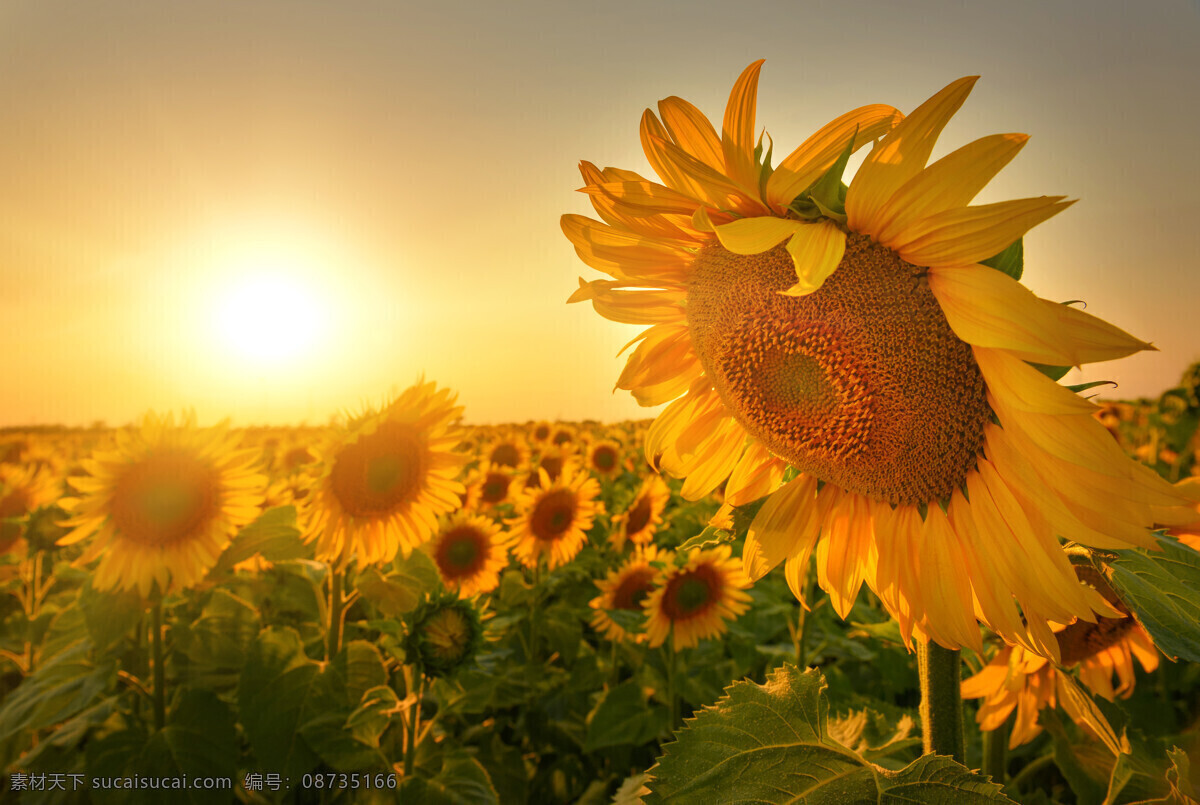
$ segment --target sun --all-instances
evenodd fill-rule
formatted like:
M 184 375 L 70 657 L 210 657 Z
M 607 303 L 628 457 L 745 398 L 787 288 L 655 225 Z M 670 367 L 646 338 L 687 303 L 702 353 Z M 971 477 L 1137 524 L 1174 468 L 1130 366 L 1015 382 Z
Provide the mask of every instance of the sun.
M 216 300 L 213 322 L 217 339 L 231 355 L 253 363 L 271 364 L 290 361 L 306 354 L 327 329 L 329 311 L 314 283 L 299 270 L 290 270 L 286 262 L 275 259 L 264 261 L 237 276 Z

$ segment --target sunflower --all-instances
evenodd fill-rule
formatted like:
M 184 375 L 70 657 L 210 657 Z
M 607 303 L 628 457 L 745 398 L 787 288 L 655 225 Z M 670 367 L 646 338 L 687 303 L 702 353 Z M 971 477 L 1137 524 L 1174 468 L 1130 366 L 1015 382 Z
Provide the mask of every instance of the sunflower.
M 475 502 L 482 508 L 492 508 L 506 502 L 511 502 L 514 482 L 514 475 L 504 467 L 493 467 L 485 463 L 479 469 L 474 472 L 470 483 L 477 488 L 474 498 Z
M 611 439 L 599 439 L 590 444 L 587 455 L 587 464 L 591 472 L 603 478 L 611 480 L 619 475 L 624 468 L 621 445 L 616 441 Z
M 541 445 L 549 443 L 551 437 L 554 432 L 554 426 L 547 422 L 543 421 L 535 424 L 530 428 L 529 433 L 530 441 L 536 444 Z
M 1060 692 L 1062 671 L 1055 668 L 1045 657 L 1031 653 L 1020 646 L 1005 646 L 983 670 L 962 682 L 962 697 L 983 699 L 976 717 L 981 729 L 989 732 L 1003 725 L 1015 709 L 1017 714 L 1010 736 L 1009 748 L 1015 748 L 1035 738 L 1043 729 L 1037 724 L 1039 711 L 1061 702 L 1075 721 L 1086 727 L 1087 719 L 1072 709 L 1073 699 Z M 1078 667 L 1079 678 L 1091 691 L 1110 701 L 1116 697 L 1129 698 L 1135 686 L 1134 657 L 1148 673 L 1158 667 L 1158 653 L 1148 633 L 1129 616 L 1118 618 L 1098 617 L 1095 623 L 1079 621 L 1056 632 L 1063 665 L 1068 668 Z M 1113 687 L 1114 674 L 1119 683 Z
M 784 561 L 786 579 L 798 597 L 811 554 L 816 553 L 820 583 L 844 618 L 865 580 L 899 621 L 903 634 L 952 648 L 981 645 L 976 616 L 1010 641 L 1056 650 L 1047 621 L 1092 620 L 1099 602 L 1075 579 L 1058 537 L 1102 548 L 1149 546 L 1152 521 L 1185 516 L 1185 498 L 1147 469 L 1129 460 L 1092 415 L 1096 407 L 1034 366 L 1069 366 L 1121 357 L 1151 346 L 1078 309 L 1038 298 L 1007 273 L 980 262 L 1006 264 L 1026 231 L 1070 205 L 1061 197 L 1041 197 L 968 207 L 970 200 L 1023 147 L 1025 134 L 983 137 L 926 166 L 938 134 L 966 98 L 976 78 L 955 81 L 905 117 L 886 104 L 859 107 L 823 127 L 775 167 L 754 136 L 759 61 L 747 68 L 733 87 L 720 135 L 694 106 L 673 96 L 642 116 L 641 143 L 663 185 L 629 171 L 581 164 L 587 193 L 602 221 L 566 214 L 561 226 L 583 261 L 613 278 L 581 283 L 569 301 L 589 300 L 606 319 L 651 326 L 642 333 L 617 384 L 646 406 L 670 402 L 646 435 L 647 459 L 685 480 L 682 496 L 699 500 L 729 477 L 725 495 L 734 500 L 773 492 L 752 524 L 742 561 L 754 579 Z M 850 152 L 878 139 L 847 188 L 840 175 Z M 785 464 L 801 472 L 779 489 Z
M 567 563 L 579 552 L 601 506 L 596 499 L 600 491 L 598 482 L 583 471 L 568 468 L 557 480 L 552 481 L 544 470 L 540 470 L 540 487 L 531 487 L 522 492 L 518 501 L 520 514 L 511 521 L 511 534 L 516 543 L 514 550 L 516 557 L 527 567 L 536 567 L 541 557 L 546 554 L 551 569 Z
M 455 479 L 468 457 L 453 451 L 461 437 L 451 423 L 461 414 L 462 408 L 454 405 L 454 397 L 448 389 L 437 390 L 436 384 L 421 382 L 405 391 L 380 412 L 367 412 L 356 424 L 345 427 L 329 450 L 325 472 L 316 489 L 308 498 L 309 534 L 317 539 L 317 559 L 344 565 L 354 556 L 359 567 L 392 559 L 399 550 L 406 558 L 413 549 L 429 539 L 436 527 L 436 516 L 458 509 L 463 486 Z
M 555 481 L 565 472 L 571 472 L 576 468 L 577 458 L 573 449 L 569 444 L 565 446 L 546 447 L 542 451 L 535 465 L 525 474 L 522 489 L 537 488 L 541 483 L 541 476 L 544 472 L 550 481 Z
M 606 578 L 595 582 L 601 594 L 589 602 L 589 606 L 595 611 L 590 624 L 608 640 L 618 642 L 630 639 L 636 642 L 644 642 L 648 639 L 645 633 L 632 634 L 612 619 L 606 610 L 619 610 L 643 613 L 643 603 L 653 589 L 660 572 L 652 563 L 660 559 L 670 562 L 671 558 L 668 554 L 660 557 L 655 546 L 648 546 L 637 552 L 617 569 L 609 571 Z
M 442 595 L 424 602 L 405 618 L 408 633 L 402 644 L 407 662 L 418 665 L 427 676 L 436 677 L 449 675 L 474 659 L 483 643 L 483 628 L 479 611 L 469 602 L 452 595 Z
M 484 459 L 493 466 L 503 466 L 514 470 L 525 466 L 529 459 L 529 450 L 522 437 L 514 433 L 507 433 L 493 440 L 484 451 Z
M 57 542 L 66 546 L 96 535 L 79 560 L 83 564 L 100 559 L 92 580 L 99 590 L 137 590 L 142 597 L 150 596 L 155 587 L 163 595 L 195 585 L 214 565 L 238 528 L 258 517 L 267 479 L 255 470 L 261 454 L 256 450 L 238 449 L 239 437 L 222 425 L 205 429 L 196 428 L 194 414 L 186 414 L 178 427 L 170 413 L 164 417 L 149 412 L 138 427 L 116 432 L 114 450 L 97 452 L 80 463 L 90 475 L 69 477 L 67 482 L 83 495 L 78 498 L 64 498 L 58 503 L 72 516 L 61 524 L 72 529 Z
M 430 545 L 430 552 L 446 587 L 465 597 L 490 591 L 498 587 L 500 571 L 507 565 L 509 538 L 492 519 L 481 516 L 470 516 L 460 513 L 453 517 L 435 537 Z
M 628 510 L 612 518 L 613 529 L 609 538 L 616 551 L 622 550 L 627 540 L 636 545 L 646 545 L 651 542 L 658 528 L 664 521 L 663 513 L 670 497 L 670 490 L 661 476 L 656 473 L 650 473 L 643 481 Z
M 660 585 L 650 593 L 644 603 L 648 616 L 646 633 L 651 649 L 660 646 L 671 636 L 674 651 L 695 647 L 700 639 L 717 637 L 725 632 L 727 620 L 736 618 L 747 610 L 751 599 L 745 590 L 752 583 L 732 556 L 729 545 L 722 545 L 715 549 L 692 552 L 683 566 L 669 566 L 660 579 Z
M 25 466 L 0 462 L 0 556 L 25 544 L 19 541 L 24 530 L 21 520 L 39 508 L 52 504 L 59 496 L 59 483 L 51 472 L 43 467 Z

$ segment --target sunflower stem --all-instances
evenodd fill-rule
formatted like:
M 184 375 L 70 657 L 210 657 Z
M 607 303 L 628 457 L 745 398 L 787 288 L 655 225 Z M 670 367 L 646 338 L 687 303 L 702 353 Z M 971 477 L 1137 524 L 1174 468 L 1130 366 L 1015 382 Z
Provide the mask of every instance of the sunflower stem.
M 959 651 L 947 649 L 933 642 L 918 643 L 917 653 L 921 692 L 920 710 L 924 748 L 924 753 L 951 756 L 955 761 L 965 764 L 965 744 L 961 690 L 961 659 Z
M 340 650 L 342 637 L 344 603 L 343 598 L 343 572 L 331 565 L 329 577 L 330 581 L 329 622 L 327 633 L 327 661 L 332 662 Z
M 1012 720 L 1011 714 L 1002 724 L 994 730 L 982 732 L 982 773 L 1001 785 L 1005 784 L 1007 761 L 1006 751 Z
M 416 685 L 415 691 L 410 683 L 409 690 L 415 694 L 415 700 L 406 713 L 406 737 L 404 759 L 404 776 L 411 777 L 414 767 L 418 723 L 424 686 L 424 674 L 414 665 L 412 669 L 412 680 Z
M 672 634 L 664 648 L 668 655 L 667 664 L 667 696 L 669 704 L 670 718 L 670 731 L 674 733 L 679 717 L 679 703 L 676 689 L 677 659 L 678 652 L 674 647 L 672 626 Z
M 162 604 L 160 599 L 154 605 L 152 612 L 151 632 L 153 664 L 153 691 L 154 717 L 156 730 L 162 730 L 165 725 L 165 703 L 166 699 L 165 682 L 165 672 L 163 660 L 162 631 Z

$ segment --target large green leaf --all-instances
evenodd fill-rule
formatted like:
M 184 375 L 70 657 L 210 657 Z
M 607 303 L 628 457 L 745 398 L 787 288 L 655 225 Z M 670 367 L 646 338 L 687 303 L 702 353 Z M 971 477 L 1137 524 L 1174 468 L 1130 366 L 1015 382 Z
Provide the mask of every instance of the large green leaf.
M 73 718 L 95 703 L 99 696 L 115 683 L 116 663 L 113 659 L 97 663 L 91 659 L 92 647 L 90 640 L 83 638 L 57 654 L 33 674 L 25 679 L 5 700 L 0 712 L 0 743 L 23 730 L 40 730 Z
M 210 691 L 190 689 L 182 692 L 172 707 L 165 728 L 149 735 L 137 728 L 112 733 L 88 747 L 88 770 L 95 776 L 107 778 L 179 782 L 207 778 L 215 782 L 226 781 L 228 786 L 208 788 L 193 786 L 168 789 L 124 786 L 123 790 L 96 790 L 92 792 L 98 802 L 147 803 L 173 802 L 188 803 L 228 803 L 232 797 L 239 753 L 234 717 L 228 706 Z
M 212 573 L 229 572 L 236 564 L 259 554 L 271 562 L 311 556 L 311 548 L 300 539 L 300 532 L 296 525 L 296 508 L 290 505 L 272 508 L 241 529 L 220 557 Z
M 667 723 L 669 718 L 666 708 L 661 706 L 649 707 L 645 693 L 637 681 L 628 681 L 605 692 L 588 717 L 584 751 L 591 752 L 601 748 L 624 745 L 637 746 L 652 740 Z
M 1200 553 L 1170 538 L 1159 538 L 1162 551 L 1130 550 L 1116 552 L 1120 555 L 1105 568 L 1107 578 L 1137 619 L 1150 633 L 1157 647 L 1168 657 L 1200 663 Z
M 431 742 L 427 741 L 422 744 L 415 775 L 402 779 L 397 801 L 410 805 L 499 805 L 499 800 L 484 765 L 461 749 L 450 749 L 440 745 L 430 748 Z
M 702 803 L 720 801 L 767 803 L 971 803 L 1010 802 L 994 783 L 947 758 L 925 756 L 896 773 L 883 769 L 835 741 L 830 735 L 824 677 L 815 668 L 803 672 L 787 664 L 771 673 L 763 686 L 748 682 L 733 683 L 715 706 L 708 707 L 677 734 L 678 740 L 666 746 L 664 755 L 650 772 L 648 803 Z
M 406 559 L 396 559 L 396 570 L 384 576 L 372 567 L 358 576 L 355 585 L 363 597 L 375 605 L 381 612 L 391 617 L 399 617 L 415 609 L 424 599 L 427 594 L 436 590 L 440 582 L 436 566 L 431 558 L 422 551 L 415 551 Z
M 216 688 L 225 688 L 235 685 L 246 660 L 248 651 L 260 629 L 260 614 L 252 604 L 218 587 L 213 592 L 200 617 L 192 624 L 178 626 L 176 630 L 177 646 L 189 659 L 188 682 Z
M 141 623 L 143 614 L 142 599 L 136 591 L 128 591 L 121 593 L 96 591 L 89 582 L 79 592 L 79 607 L 83 614 L 92 643 L 98 651 L 103 652 L 134 629 Z

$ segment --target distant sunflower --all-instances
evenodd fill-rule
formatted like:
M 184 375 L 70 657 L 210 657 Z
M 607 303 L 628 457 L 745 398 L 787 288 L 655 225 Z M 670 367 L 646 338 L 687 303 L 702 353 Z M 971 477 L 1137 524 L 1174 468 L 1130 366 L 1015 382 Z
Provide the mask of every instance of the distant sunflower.
M 1155 517 L 1182 518 L 1185 498 L 1150 471 L 1129 460 L 1092 415 L 1095 406 L 1030 365 L 1070 366 L 1122 357 L 1151 346 L 1074 307 L 1040 299 L 1008 274 L 979 262 L 1011 254 L 1026 231 L 1070 205 L 1060 196 L 967 206 L 974 196 L 1024 146 L 1025 134 L 986 136 L 926 166 L 937 136 L 974 86 L 975 77 L 956 80 L 906 117 L 889 105 L 863 106 L 833 120 L 772 169 L 768 149 L 756 147 L 756 93 L 761 60 L 746 69 L 733 87 L 720 135 L 694 106 L 673 96 L 642 116 L 641 145 L 664 185 L 627 171 L 581 163 L 586 192 L 602 220 L 563 215 L 562 228 L 583 261 L 613 278 L 584 282 L 569 301 L 591 300 L 598 314 L 621 323 L 648 324 L 617 383 L 646 406 L 671 402 L 648 430 L 645 449 L 651 463 L 685 479 L 683 497 L 699 500 L 727 478 L 726 499 L 741 499 L 779 484 L 786 464 L 801 474 L 773 493 L 751 526 L 742 561 L 754 579 L 784 561 L 786 579 L 798 597 L 811 554 L 816 553 L 820 583 L 844 618 L 865 580 L 900 623 L 903 634 L 951 647 L 981 646 L 976 616 L 1010 641 L 1056 651 L 1047 621 L 1094 620 L 1095 598 L 1075 579 L 1058 537 L 1102 548 L 1148 546 Z M 847 189 L 840 181 L 845 156 L 878 138 Z
M 715 549 L 693 551 L 683 567 L 669 566 L 660 580 L 660 585 L 650 593 L 644 605 L 648 615 L 646 633 L 651 649 L 660 646 L 671 636 L 674 651 L 697 646 L 699 640 L 717 637 L 727 631 L 726 621 L 735 619 L 748 609 L 751 598 L 745 590 L 752 583 L 732 556 L 729 545 L 722 545 Z
M 328 451 L 325 473 L 314 492 L 308 497 L 310 534 L 317 539 L 317 559 L 343 565 L 355 557 L 358 567 L 391 560 L 399 550 L 406 558 L 414 548 L 427 541 L 436 527 L 436 517 L 459 507 L 462 485 L 455 479 L 468 457 L 453 451 L 461 436 L 452 424 L 462 413 L 449 389 L 437 390 L 435 383 L 421 383 L 409 388 L 380 412 L 369 412 L 356 424 L 343 428 Z
M 569 469 L 556 481 L 551 481 L 545 472 L 541 471 L 540 488 L 525 489 L 518 501 L 520 514 L 511 521 L 511 534 L 515 541 L 514 554 L 526 567 L 535 567 L 542 556 L 546 556 L 551 569 L 567 563 L 579 552 L 601 506 L 596 499 L 599 494 L 599 483 L 583 471 Z
M 1017 713 L 1010 735 L 1009 749 L 1031 741 L 1043 730 L 1037 723 L 1039 710 L 1063 704 L 1069 715 L 1083 726 L 1087 723 L 1084 715 L 1070 710 L 1072 699 L 1061 695 L 1059 674 L 1063 673 L 1044 657 L 1027 651 L 1019 646 L 1006 646 L 980 672 L 962 682 L 962 697 L 983 699 L 976 716 L 981 729 L 989 732 L 1002 726 L 1015 709 Z M 1064 668 L 1078 667 L 1079 679 L 1094 693 L 1110 701 L 1116 697 L 1129 698 L 1135 687 L 1134 657 L 1148 673 L 1157 669 L 1159 660 L 1157 651 L 1148 633 L 1128 615 L 1119 618 L 1098 617 L 1096 623 L 1079 621 L 1056 632 Z
M 618 642 L 630 639 L 636 642 L 644 642 L 648 639 L 645 633 L 629 633 L 613 619 L 605 610 L 622 610 L 643 614 L 643 604 L 655 586 L 655 582 L 661 571 L 650 563 L 660 558 L 655 546 L 648 546 L 643 550 L 639 550 L 617 569 L 609 571 L 606 578 L 595 582 L 601 593 L 588 604 L 594 611 L 591 621 L 592 626 L 607 639 Z M 670 562 L 671 556 L 661 557 Z
M 541 445 L 549 442 L 554 432 L 554 428 L 550 423 L 542 421 L 537 423 L 532 426 L 529 432 L 530 440 L 534 443 Z
M 603 478 L 610 479 L 617 477 L 623 469 L 623 458 L 620 444 L 612 439 L 595 440 L 589 447 L 587 455 L 587 465 L 591 472 Z
M 529 459 L 529 450 L 522 437 L 514 433 L 509 433 L 495 439 L 486 448 L 484 458 L 490 465 L 507 467 L 515 470 L 525 466 Z
M 609 540 L 618 551 L 623 549 L 627 541 L 637 545 L 645 545 L 651 542 L 658 528 L 664 521 L 663 513 L 670 498 L 670 490 L 661 476 L 656 473 L 649 473 L 643 481 L 628 509 L 624 512 L 611 518 L 613 527 Z
M 61 524 L 73 529 L 57 542 L 66 546 L 95 535 L 79 560 L 83 565 L 99 559 L 92 581 L 99 590 L 135 590 L 145 598 L 156 588 L 163 595 L 195 585 L 212 568 L 238 528 L 259 516 L 267 479 L 257 472 L 260 451 L 238 449 L 239 435 L 230 433 L 225 425 L 199 430 L 192 414 L 185 415 L 176 427 L 173 415 L 159 416 L 150 412 L 143 419 L 140 427 L 116 432 L 115 450 L 96 452 L 80 462 L 89 475 L 70 477 L 67 482 L 82 494 L 80 498 L 63 498 L 59 504 L 73 516 Z
M 43 467 L 25 466 L 0 462 L 0 556 L 18 547 L 24 526 L 18 521 L 40 508 L 54 503 L 59 498 L 59 482 L 51 472 Z
M 444 584 L 464 598 L 495 589 L 499 583 L 499 575 L 508 562 L 509 538 L 492 519 L 481 516 L 470 516 L 460 513 L 450 520 L 434 538 L 430 545 L 430 551 Z
M 555 481 L 565 472 L 570 472 L 574 470 L 578 460 L 571 445 L 560 447 L 547 447 L 543 449 L 536 462 L 525 475 L 522 488 L 526 489 L 539 487 L 542 471 L 546 474 L 550 481 Z
M 475 498 L 479 506 L 486 508 L 491 508 L 512 500 L 514 477 L 512 473 L 503 467 L 495 467 L 485 464 L 479 470 L 472 482 L 479 487 Z

